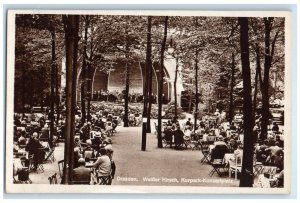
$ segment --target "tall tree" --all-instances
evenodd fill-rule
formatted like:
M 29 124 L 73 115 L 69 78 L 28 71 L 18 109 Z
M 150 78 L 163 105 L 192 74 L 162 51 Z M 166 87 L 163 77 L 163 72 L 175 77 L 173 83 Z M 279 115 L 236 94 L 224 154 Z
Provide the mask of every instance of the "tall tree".
M 152 75 L 152 71 L 151 54 L 151 36 L 152 18 L 153 17 L 149 16 L 147 18 L 148 23 L 147 24 L 147 39 L 146 58 L 146 69 L 145 73 L 147 73 L 144 80 L 144 98 L 143 115 L 143 119 L 145 119 L 147 117 L 147 122 L 145 125 L 143 120 L 142 148 L 143 151 L 147 150 L 146 149 L 146 132 L 148 132 L 148 129 L 151 133 L 151 122 L 150 118 L 151 108 L 150 102 L 151 104 L 151 95 L 149 95 L 149 86 L 153 87 L 152 86 L 152 77 L 149 77 Z M 149 115 L 147 116 L 147 113 L 150 111 Z M 151 71 L 151 75 L 150 73 Z
M 242 66 L 243 86 L 243 112 L 244 118 L 243 123 L 244 137 L 242 169 L 241 174 L 240 183 L 240 187 L 252 187 L 253 183 L 253 129 L 252 108 L 251 85 L 251 77 L 250 68 L 249 51 L 248 18 L 246 17 L 239 17 L 238 20 L 240 27 L 240 35 L 241 57 Z
M 74 146 L 75 114 L 75 104 L 76 88 L 77 66 L 78 42 L 79 20 L 79 15 L 70 15 L 66 16 L 63 16 L 65 31 L 66 67 L 66 117 L 65 140 L 64 168 L 63 179 L 63 184 L 72 184 L 72 178 L 73 164 L 74 154 L 73 150 Z
M 81 77 L 82 75 L 81 92 L 81 102 L 82 120 L 82 124 L 86 122 L 86 109 L 89 109 L 87 108 L 86 107 L 86 86 L 87 81 L 86 79 L 88 58 L 87 53 L 88 34 L 89 22 L 89 16 L 84 16 L 85 18 L 84 34 L 83 49 L 82 56 L 83 60 L 82 65 L 82 72 Z
M 146 63 L 147 76 L 144 78 L 146 78 L 147 86 L 147 90 L 144 95 L 144 97 L 147 107 L 147 113 L 146 111 L 147 117 L 147 133 L 151 133 L 151 117 L 152 99 L 152 61 L 151 57 L 152 53 L 152 17 L 150 16 L 148 17 L 147 42 Z
M 175 98 L 174 97 L 175 108 L 174 115 L 177 119 L 178 115 L 178 108 L 177 93 L 177 84 L 179 68 L 179 59 L 177 56 L 176 60 L 175 75 L 174 82 L 173 87 L 174 85 L 174 96 Z
M 162 127 L 162 104 L 163 84 L 164 66 L 164 62 L 165 58 L 164 57 L 165 53 L 167 36 L 168 24 L 168 16 L 166 16 L 164 20 L 164 33 L 162 42 L 161 46 L 160 65 L 159 83 L 158 100 L 158 126 L 157 132 L 158 144 L 158 148 L 162 148 L 162 135 L 161 131 Z
M 278 37 L 280 30 L 277 31 L 272 41 L 271 36 L 272 27 L 274 22 L 274 18 L 272 17 L 263 17 L 265 36 L 264 42 L 265 44 L 264 55 L 264 70 L 263 85 L 261 86 L 262 90 L 262 113 L 261 134 L 261 139 L 263 139 L 267 138 L 267 134 L 269 121 L 269 90 L 269 83 L 270 69 L 272 65 L 272 61 L 274 54 L 275 49 L 276 41 Z

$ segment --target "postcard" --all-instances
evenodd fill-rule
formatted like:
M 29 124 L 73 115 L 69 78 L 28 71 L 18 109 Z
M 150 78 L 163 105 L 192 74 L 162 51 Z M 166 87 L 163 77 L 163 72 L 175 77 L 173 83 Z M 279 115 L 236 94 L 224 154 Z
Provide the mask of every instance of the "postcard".
M 5 187 L 7 193 L 169 193 L 218 194 L 289 194 L 291 186 L 291 74 L 291 14 L 286 11 L 205 11 L 111 10 L 8 10 L 7 49 L 6 146 L 6 174 Z

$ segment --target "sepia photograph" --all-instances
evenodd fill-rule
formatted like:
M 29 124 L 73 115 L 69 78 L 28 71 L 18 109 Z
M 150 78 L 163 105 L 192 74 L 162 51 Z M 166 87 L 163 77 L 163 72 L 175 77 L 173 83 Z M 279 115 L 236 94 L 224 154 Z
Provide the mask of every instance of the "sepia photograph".
M 290 193 L 291 149 L 291 52 L 290 13 L 282 11 L 271 12 L 163 11 L 101 11 L 8 10 L 7 50 L 6 163 L 6 193 L 102 193 L 146 193 L 150 192 L 159 193 L 259 194 L 286 194 Z

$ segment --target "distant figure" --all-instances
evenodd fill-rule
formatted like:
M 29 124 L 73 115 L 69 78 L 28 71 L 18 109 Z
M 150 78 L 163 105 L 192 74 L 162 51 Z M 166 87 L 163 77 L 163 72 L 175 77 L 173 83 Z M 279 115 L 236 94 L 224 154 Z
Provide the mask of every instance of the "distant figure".
M 191 126 L 191 118 L 188 118 L 188 121 L 186 122 L 186 126 Z
M 272 131 L 274 132 L 278 132 L 279 130 L 279 125 L 278 127 L 277 123 L 274 122 L 273 124 Z
M 92 123 L 88 122 L 87 123 L 86 122 L 80 130 L 80 132 L 81 140 L 84 142 L 86 142 L 86 140 L 90 139 L 91 124 Z

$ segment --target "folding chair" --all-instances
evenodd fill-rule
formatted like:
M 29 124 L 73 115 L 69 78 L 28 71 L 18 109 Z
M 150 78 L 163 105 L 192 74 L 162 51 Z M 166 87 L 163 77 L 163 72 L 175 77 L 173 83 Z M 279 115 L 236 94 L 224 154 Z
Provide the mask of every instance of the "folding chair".
M 57 173 L 55 173 L 55 174 L 49 177 L 48 178 L 50 184 L 58 184 L 57 177 Z
M 212 150 L 211 154 L 211 158 L 210 163 L 213 168 L 209 174 L 211 177 L 216 171 L 219 176 L 222 176 L 221 170 L 222 168 L 225 173 L 226 165 L 226 163 L 224 163 L 224 156 L 228 149 L 227 146 L 223 145 L 218 145 Z
M 35 161 L 33 162 L 37 162 L 37 171 L 36 171 L 37 173 L 39 169 L 40 171 L 44 172 L 44 169 L 43 164 L 45 159 L 45 155 L 46 153 L 43 148 L 40 148 L 39 151 L 39 153 L 34 154 L 33 160 Z
M 253 160 L 253 173 L 254 175 L 258 175 L 262 172 L 263 168 L 263 166 L 262 162 L 258 162 L 255 154 L 254 153 Z
M 107 175 L 109 176 L 99 176 L 97 177 L 98 185 L 110 185 L 111 183 L 112 178 L 111 175 Z
M 39 140 L 42 141 L 48 141 L 49 139 L 49 130 L 45 130 L 41 129 L 43 130 L 39 132 Z
M 198 140 L 194 140 L 190 141 L 193 143 L 192 151 L 195 150 L 201 150 L 201 139 L 196 139 Z
M 49 161 L 54 162 L 56 160 L 54 155 L 55 147 L 51 148 L 49 147 L 47 151 L 46 149 L 46 153 L 45 157 L 46 157 L 44 161 L 46 161 L 51 160 Z
M 192 139 L 185 140 L 187 139 L 184 139 L 184 144 L 187 149 L 189 148 L 193 149 L 192 143 L 194 143 L 190 140 Z
M 201 148 L 200 148 L 203 155 L 202 159 L 200 160 L 202 164 L 203 163 L 206 161 L 206 162 L 210 162 L 209 158 L 210 159 L 209 143 L 205 142 L 200 142 L 200 144 Z

